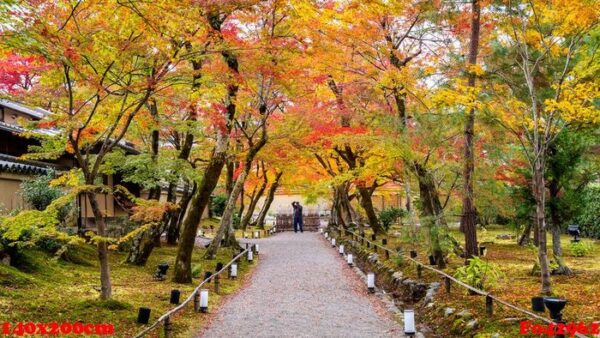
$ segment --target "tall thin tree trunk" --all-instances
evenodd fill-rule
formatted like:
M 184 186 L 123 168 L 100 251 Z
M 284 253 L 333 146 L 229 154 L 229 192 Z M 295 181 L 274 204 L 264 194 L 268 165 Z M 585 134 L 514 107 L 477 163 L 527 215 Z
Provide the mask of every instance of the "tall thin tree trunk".
M 441 245 L 440 234 L 440 228 L 444 225 L 445 221 L 441 212 L 441 205 L 432 175 L 423 167 L 417 164 L 416 163 L 415 168 L 419 184 L 420 197 L 422 206 L 423 219 L 421 220 L 428 228 L 432 256 L 434 256 L 436 262 L 440 268 L 445 268 L 445 263 L 444 256 Z
M 232 222 L 236 207 L 236 202 L 240 195 L 247 176 L 247 171 L 242 171 L 236 180 L 224 211 L 216 234 L 214 238 L 211 242 L 205 254 L 205 259 L 215 259 L 218 251 L 222 244 L 222 242 L 228 236 L 229 243 L 223 243 L 225 246 L 236 245 L 230 241 L 236 239 L 226 235 L 231 234 L 231 229 L 233 226 Z
M 545 190 L 544 167 L 543 160 L 538 157 L 535 159 L 534 166 L 533 180 L 532 184 L 536 203 L 535 219 L 537 227 L 539 241 L 538 252 L 538 257 L 540 266 L 541 280 L 542 287 L 541 292 L 542 295 L 549 295 L 551 292 L 551 284 L 549 266 L 547 254 L 547 236 L 545 220 Z
M 473 142 L 474 134 L 475 112 L 475 108 L 470 108 L 465 120 L 464 133 L 465 142 L 464 149 L 463 190 L 462 211 L 460 229 L 464 233 L 465 243 L 465 260 L 478 255 L 478 249 L 476 225 L 476 213 L 474 203 L 474 187 L 473 183 L 474 163 L 474 149 Z M 471 30 L 469 58 L 469 64 L 473 66 L 477 65 L 477 60 L 479 45 L 480 23 L 480 7 L 479 0 L 472 0 Z M 470 71 L 468 81 L 469 87 L 475 87 L 476 77 L 473 71 Z
M 560 188 L 558 181 L 552 178 L 549 183 L 550 200 L 548 204 L 552 225 L 552 245 L 553 255 L 559 267 L 551 273 L 558 275 L 568 275 L 572 274 L 572 270 L 564 262 L 561 244 L 562 225 L 558 203 Z
M 532 222 L 528 222 L 525 226 L 525 228 L 520 236 L 518 240 L 518 245 L 521 246 L 525 246 L 529 244 L 530 243 L 530 239 L 531 231 L 533 226 Z
M 97 245 L 98 254 L 100 265 L 101 299 L 110 299 L 112 295 L 112 287 L 110 277 L 108 246 L 107 242 L 103 240 L 100 240 Z M 95 192 L 88 192 L 87 196 L 90 203 L 93 214 L 98 236 L 103 238 L 106 237 L 106 227 L 104 217 L 97 201 Z
M 265 219 L 272 203 L 274 199 L 275 193 L 279 185 L 279 182 L 283 174 L 282 170 L 275 173 L 276 174 L 275 178 L 268 191 L 267 196 L 262 207 L 258 217 L 254 224 L 261 228 L 264 228 Z
M 404 181 L 404 187 L 406 195 L 406 207 L 409 218 L 411 225 L 411 236 L 413 244 L 413 249 L 415 248 L 417 241 L 418 230 L 417 223 L 415 217 L 411 194 L 412 194 L 411 189 L 410 179 L 408 170 L 405 170 L 405 175 L 406 177 Z
M 235 239 L 235 233 L 232 224 L 232 218 L 235 210 L 236 202 L 242 192 L 247 177 L 251 169 L 254 160 L 259 151 L 263 148 L 267 141 L 266 127 L 263 123 L 261 138 L 256 143 L 251 146 L 246 155 L 244 166 L 234 185 L 231 195 L 230 195 L 220 223 L 219 228 L 215 237 L 211 242 L 207 251 L 205 254 L 205 258 L 210 259 L 214 259 L 218 251 L 222 244 L 222 240 L 225 239 L 225 245 L 230 246 L 238 245 Z M 260 111 L 264 114 L 264 111 Z
M 248 206 L 247 211 L 241 221 L 241 228 L 245 230 L 250 223 L 250 222 L 259 200 L 264 194 L 268 181 L 265 174 L 265 177 L 258 190 L 254 195 L 250 202 Z

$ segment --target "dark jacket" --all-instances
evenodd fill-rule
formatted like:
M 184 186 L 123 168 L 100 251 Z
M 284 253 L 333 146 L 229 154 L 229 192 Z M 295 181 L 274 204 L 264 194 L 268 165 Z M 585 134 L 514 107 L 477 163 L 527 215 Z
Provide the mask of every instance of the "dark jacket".
M 302 217 L 302 206 L 300 205 L 296 205 L 295 207 L 294 205 L 294 210 L 293 215 L 295 219 L 301 219 Z

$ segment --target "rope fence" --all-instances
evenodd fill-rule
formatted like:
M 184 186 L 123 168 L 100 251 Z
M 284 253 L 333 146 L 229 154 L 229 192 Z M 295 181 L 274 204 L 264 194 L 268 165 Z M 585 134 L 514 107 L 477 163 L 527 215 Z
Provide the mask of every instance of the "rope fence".
M 218 290 L 218 281 L 219 277 L 223 272 L 227 271 L 232 264 L 239 261 L 241 257 L 248 254 L 248 250 L 255 250 L 255 244 L 252 244 L 237 255 L 218 271 L 203 280 L 182 303 L 163 314 L 151 325 L 147 327 L 133 337 L 138 338 L 143 337 L 155 329 L 162 323 L 164 327 L 164 337 L 171 337 L 172 325 L 171 317 L 184 308 L 188 304 L 193 301 L 194 301 L 195 310 L 198 311 L 200 291 L 203 286 L 213 280 L 215 280 L 215 290 Z
M 352 239 L 357 241 L 366 242 L 368 247 L 372 246 L 376 252 L 378 247 L 385 252 L 388 259 L 390 254 L 394 254 L 410 261 L 416 265 L 419 277 L 421 277 L 421 270 L 424 268 L 433 272 L 443 277 L 446 292 L 450 292 L 451 284 L 452 282 L 468 290 L 472 293 L 484 296 L 486 300 L 486 313 L 491 316 L 493 313 L 493 302 L 496 302 L 516 311 L 524 314 L 530 317 L 530 318 L 539 320 L 547 324 L 554 324 L 555 322 L 525 309 L 519 307 L 497 297 L 488 292 L 476 288 L 459 280 L 445 272 L 427 265 L 409 256 L 398 251 L 395 251 L 368 239 L 363 235 L 358 234 L 350 230 L 345 229 L 341 231 L 337 229 L 342 237 L 344 232 L 352 235 Z M 581 333 L 576 333 L 575 336 L 581 338 L 589 338 Z

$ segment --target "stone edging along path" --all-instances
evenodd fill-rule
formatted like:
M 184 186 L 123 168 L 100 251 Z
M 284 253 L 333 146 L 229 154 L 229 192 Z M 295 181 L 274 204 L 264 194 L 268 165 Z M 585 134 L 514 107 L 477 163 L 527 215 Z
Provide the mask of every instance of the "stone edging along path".
M 401 326 L 386 309 L 387 305 L 378 297 L 369 294 L 363 280 L 345 262 L 329 244 L 316 233 L 300 233 L 286 232 L 266 239 L 258 240 L 260 247 L 260 261 L 251 276 L 247 286 L 234 295 L 221 306 L 209 326 L 199 333 L 199 337 L 398 337 L 403 337 L 403 330 Z

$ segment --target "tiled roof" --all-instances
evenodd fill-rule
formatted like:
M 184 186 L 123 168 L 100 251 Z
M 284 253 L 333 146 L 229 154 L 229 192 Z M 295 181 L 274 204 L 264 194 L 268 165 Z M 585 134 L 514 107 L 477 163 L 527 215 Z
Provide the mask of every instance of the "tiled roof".
M 0 121 L 0 130 L 4 130 L 9 132 L 18 133 L 23 132 L 24 130 L 24 129 L 17 125 L 11 124 L 6 123 L 2 121 Z
M 41 162 L 21 160 L 13 156 L 8 155 L 4 154 L 0 154 L 0 172 L 5 172 L 19 174 L 23 174 L 36 175 L 45 174 L 51 168 L 55 168 L 57 166 Z
M 48 111 L 40 108 L 31 108 L 17 102 L 5 99 L 0 99 L 0 106 L 4 106 L 12 109 L 19 112 L 27 115 L 36 119 L 41 119 L 50 114 Z

